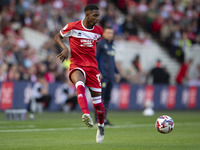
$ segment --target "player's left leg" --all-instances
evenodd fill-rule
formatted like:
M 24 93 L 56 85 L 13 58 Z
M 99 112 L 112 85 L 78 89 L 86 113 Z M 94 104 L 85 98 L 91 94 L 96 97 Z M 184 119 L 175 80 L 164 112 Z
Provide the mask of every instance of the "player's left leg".
M 104 118 L 105 112 L 103 103 L 101 99 L 101 93 L 99 92 L 95 92 L 90 89 L 90 91 L 92 98 L 93 105 L 96 110 L 96 112 L 98 119 L 98 127 L 96 137 L 96 142 L 98 143 L 102 143 L 104 139 Z
M 101 79 L 101 88 L 102 86 L 101 90 L 102 88 L 101 93 L 101 98 L 103 102 L 104 106 L 105 113 L 104 118 L 104 122 L 105 124 L 106 114 L 106 108 L 107 108 L 105 104 L 104 98 L 106 93 L 108 92 L 106 92 L 107 90 L 106 86 L 107 88 L 106 84 L 107 85 L 105 81 L 103 80 L 105 79 Z M 98 119 L 96 111 L 95 112 L 95 123 L 98 123 Z

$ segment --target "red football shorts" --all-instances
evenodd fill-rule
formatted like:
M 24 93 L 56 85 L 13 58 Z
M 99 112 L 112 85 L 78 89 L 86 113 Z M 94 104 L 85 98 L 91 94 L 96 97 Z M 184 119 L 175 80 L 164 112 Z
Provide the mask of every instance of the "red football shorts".
M 93 91 L 96 92 L 101 92 L 101 85 L 100 74 L 98 70 L 99 69 L 97 69 L 93 67 L 90 67 L 86 66 L 88 67 L 74 65 L 72 66 L 71 64 L 69 72 L 69 78 L 71 81 L 71 76 L 72 72 L 76 70 L 80 70 L 83 74 L 86 81 L 85 85 Z

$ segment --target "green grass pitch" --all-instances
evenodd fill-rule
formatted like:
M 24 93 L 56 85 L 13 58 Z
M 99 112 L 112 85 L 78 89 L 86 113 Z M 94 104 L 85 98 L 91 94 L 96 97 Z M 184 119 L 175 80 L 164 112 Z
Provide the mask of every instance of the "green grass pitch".
M 115 126 L 105 128 L 105 137 L 104 142 L 100 144 L 96 144 L 95 140 L 96 132 L 96 127 L 89 129 L 81 122 L 81 112 L 63 113 L 50 113 L 36 114 L 36 117 L 34 121 L 27 120 L 25 121 L 6 121 L 5 118 L 4 113 L 0 113 L 0 150 L 72 150 L 200 150 L 200 111 L 158 111 L 153 117 L 143 117 L 142 112 L 128 111 L 124 111 L 116 112 L 118 111 L 109 112 L 109 117 L 111 121 Z M 155 128 L 155 122 L 158 117 L 165 114 L 166 114 L 172 117 L 175 123 L 175 128 L 170 134 L 160 134 Z

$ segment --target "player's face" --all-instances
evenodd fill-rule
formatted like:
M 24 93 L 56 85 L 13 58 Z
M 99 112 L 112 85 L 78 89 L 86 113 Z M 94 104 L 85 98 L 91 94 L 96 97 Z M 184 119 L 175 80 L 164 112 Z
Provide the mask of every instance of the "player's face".
M 103 37 L 109 41 L 113 40 L 114 36 L 114 30 L 112 29 L 105 29 L 103 35 Z
M 99 10 L 93 10 L 92 12 L 91 10 L 88 16 L 88 22 L 93 26 L 99 21 L 99 17 L 100 15 Z

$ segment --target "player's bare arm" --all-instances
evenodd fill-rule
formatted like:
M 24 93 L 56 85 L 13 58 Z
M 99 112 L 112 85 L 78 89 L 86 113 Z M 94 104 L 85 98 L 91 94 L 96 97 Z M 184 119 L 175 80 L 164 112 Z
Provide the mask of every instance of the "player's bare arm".
M 62 41 L 63 37 L 59 34 L 61 33 L 57 33 L 55 37 L 55 40 L 57 44 L 61 47 L 62 51 L 62 52 L 55 57 L 59 58 L 63 63 L 64 60 L 68 58 L 69 52 L 69 50 Z

